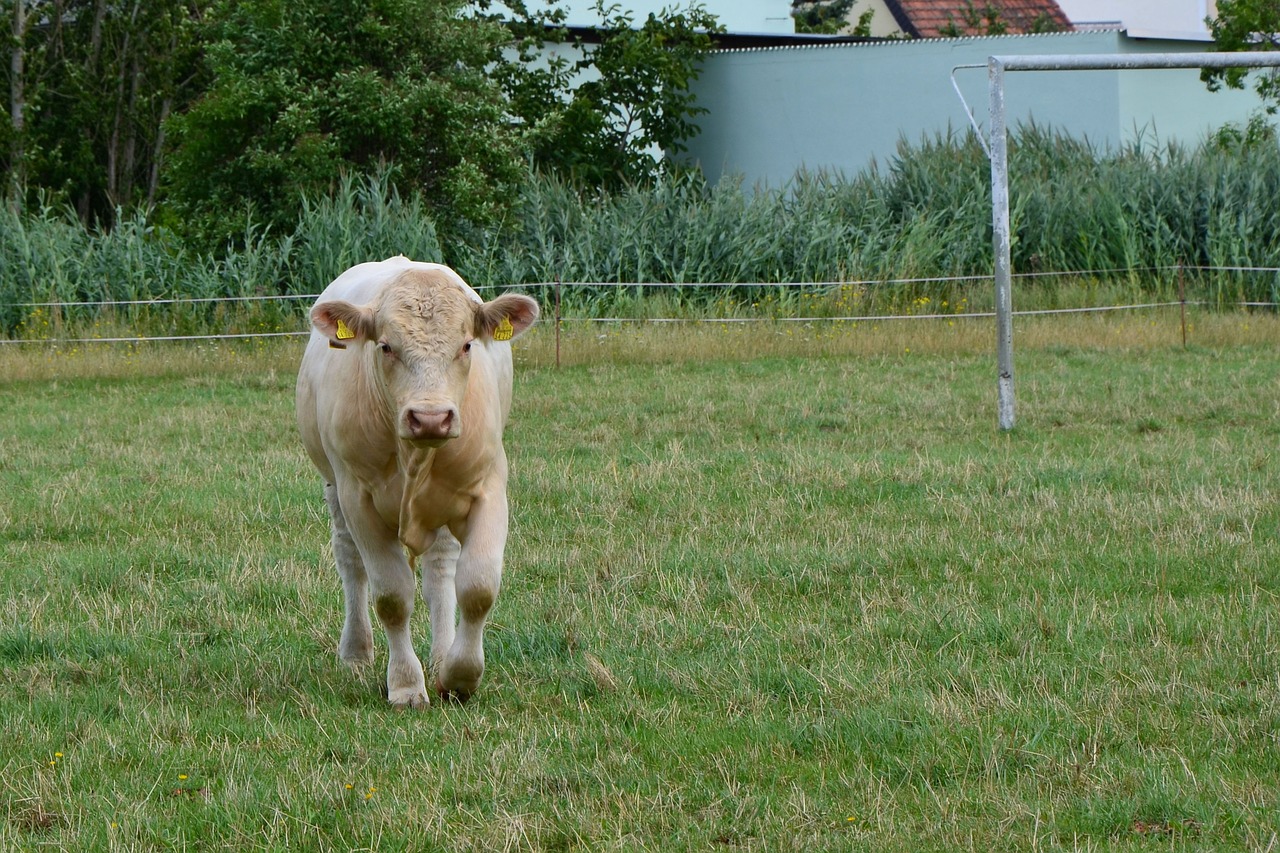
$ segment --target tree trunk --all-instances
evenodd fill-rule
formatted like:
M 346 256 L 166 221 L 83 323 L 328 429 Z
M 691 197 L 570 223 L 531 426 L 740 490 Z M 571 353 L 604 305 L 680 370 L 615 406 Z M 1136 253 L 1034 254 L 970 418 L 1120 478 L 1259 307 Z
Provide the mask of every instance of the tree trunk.
M 167 96 L 162 100 L 159 120 L 152 153 L 146 199 L 146 205 L 148 212 L 152 209 L 158 190 L 161 166 L 163 157 L 165 136 L 165 124 L 170 114 L 173 100 L 171 96 Z
M 26 179 L 25 142 L 25 113 L 26 103 L 25 80 L 25 40 L 27 24 L 24 0 L 14 0 L 14 7 L 10 64 L 10 118 L 13 134 L 10 149 L 10 185 L 8 189 L 8 204 L 15 214 L 22 211 Z
M 120 204 L 127 205 L 131 202 L 135 177 L 138 134 L 138 100 L 142 74 L 141 68 L 136 52 L 131 62 L 131 78 L 129 99 L 125 113 L 126 117 L 125 134 L 121 179 L 118 184 L 118 190 L 120 194 Z
M 126 195 L 131 184 L 131 176 L 125 173 L 125 169 L 132 168 L 133 154 L 131 148 L 135 140 L 133 102 L 136 98 L 138 64 L 133 46 L 136 23 L 141 6 L 141 0 L 133 4 L 128 27 L 124 31 L 119 54 L 119 70 L 116 82 L 115 110 L 106 155 L 107 200 L 112 209 L 110 215 L 114 216 L 114 208 L 127 202 Z M 131 83 L 130 102 L 126 104 L 126 88 L 131 68 L 133 78 Z
M 90 49 L 88 65 L 91 73 L 96 73 L 101 50 L 103 26 L 107 10 L 106 0 L 98 0 L 95 4 L 95 10 L 90 39 Z

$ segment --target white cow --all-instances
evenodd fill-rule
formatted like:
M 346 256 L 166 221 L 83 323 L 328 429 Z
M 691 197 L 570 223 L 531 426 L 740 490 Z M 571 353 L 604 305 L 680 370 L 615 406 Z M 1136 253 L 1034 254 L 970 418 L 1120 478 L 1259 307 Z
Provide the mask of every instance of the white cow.
M 422 580 L 432 628 L 431 661 L 439 694 L 465 699 L 478 687 L 484 667 L 483 628 L 499 589 L 508 524 L 506 489 L 508 467 L 501 436 L 510 410 L 513 373 L 510 341 L 538 319 L 538 303 L 526 296 L 508 293 L 486 303 L 450 267 L 398 258 L 353 266 L 329 285 L 311 310 L 312 334 L 301 364 L 297 385 L 297 413 L 304 446 L 322 477 L 331 520 L 333 550 L 344 590 L 345 614 L 338 656 L 353 666 L 373 661 L 369 592 L 388 641 L 387 691 L 393 706 L 420 708 L 428 704 L 424 670 L 409 635 L 416 583 L 412 562 L 422 556 Z

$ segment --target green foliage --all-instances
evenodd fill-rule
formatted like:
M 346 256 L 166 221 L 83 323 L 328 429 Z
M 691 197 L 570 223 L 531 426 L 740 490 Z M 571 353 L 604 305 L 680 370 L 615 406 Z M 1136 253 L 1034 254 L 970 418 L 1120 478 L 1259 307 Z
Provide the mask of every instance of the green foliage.
M 287 290 L 292 293 L 318 293 L 341 272 L 358 263 L 403 255 L 419 261 L 439 262 L 443 260 L 442 249 L 428 210 L 418 193 L 403 198 L 386 172 L 366 178 L 357 179 L 343 174 L 336 192 L 317 198 L 304 197 L 301 218 L 286 247 L 292 274 Z
M 236 245 L 220 252 L 198 251 L 135 212 L 114 228 L 85 230 L 63 206 L 47 205 L 25 216 L 0 215 L 0 266 L 14 272 L 0 278 L 0 322 L 7 333 L 23 327 L 32 311 L 19 303 L 102 299 L 314 293 L 352 262 L 401 254 L 449 263 L 479 286 L 560 281 L 682 283 L 673 304 L 622 302 L 612 286 L 593 296 L 592 311 L 708 310 L 726 291 L 696 288 L 697 283 L 856 282 L 991 275 L 989 164 L 977 141 L 967 136 L 940 136 L 906 144 L 889 163 L 854 176 L 802 172 L 784 187 L 747 187 L 732 178 L 711 186 L 695 172 L 675 172 L 612 191 L 592 190 L 554 174 L 531 178 L 504 221 L 438 238 L 432 212 L 419 194 L 399 192 L 389 172 L 365 179 L 343 175 L 334 192 L 303 197 L 301 218 L 286 232 L 269 231 L 251 219 L 241 221 Z M 1275 302 L 1278 279 L 1267 273 L 1236 273 L 1225 267 L 1280 267 L 1280 213 L 1270 201 L 1280 195 L 1280 144 L 1263 130 L 1224 131 L 1196 150 L 1137 143 L 1112 153 L 1032 125 L 1015 129 L 1011 141 L 1013 263 L 1015 273 L 1082 272 L 1093 277 L 1084 289 L 1072 278 L 1044 298 L 1066 305 L 1176 293 L 1172 268 L 1181 265 L 1225 268 L 1190 278 L 1191 296 L 1224 305 L 1243 300 Z M 905 286 L 895 305 L 865 306 L 867 310 L 897 310 L 918 297 L 958 301 L 957 282 Z M 214 333 L 227 318 L 211 314 L 184 319 Z M 143 328 L 153 334 L 168 328 L 154 310 Z M 745 288 L 730 294 L 739 306 L 753 303 Z M 284 328 L 304 322 L 296 315 L 271 321 Z
M 803 172 L 784 188 L 748 187 L 730 179 L 712 187 L 693 174 L 665 176 L 651 187 L 630 187 L 614 193 L 586 193 L 553 178 L 537 181 L 526 190 L 509 228 L 468 244 L 455 259 L 472 279 L 500 281 L 653 281 L 700 282 L 865 280 L 990 274 L 991 235 L 988 161 L 975 139 L 967 136 L 945 136 L 902 145 L 888 166 L 849 177 Z M 1087 144 L 1033 125 L 1015 129 L 1011 143 L 1013 258 L 1016 272 L 1130 270 L 1187 264 L 1276 265 L 1280 260 L 1280 217 L 1266 204 L 1280 189 L 1280 146 L 1263 142 L 1225 152 L 1217 146 L 1145 150 L 1140 142 L 1116 152 L 1100 152 Z M 1258 294 L 1269 292 L 1270 283 L 1257 280 Z
M 513 111 L 521 122 L 534 167 L 568 177 L 584 185 L 613 187 L 650 180 L 661 170 L 655 154 L 683 152 L 683 142 L 696 132 L 695 118 L 706 111 L 696 105 L 689 88 L 700 72 L 700 60 L 712 46 L 712 34 L 721 30 L 713 16 L 697 3 L 682 11 L 664 10 L 662 16 L 651 14 L 638 27 L 631 13 L 597 0 L 594 8 L 603 20 L 597 44 L 575 43 L 582 56 L 573 62 L 562 58 L 543 65 L 508 66 L 503 73 Z
M 804 2 L 804 0 L 792 0 L 792 16 L 795 21 L 795 29 L 797 33 L 836 34 L 848 24 L 847 18 L 856 0 L 830 0 L 830 2 Z M 860 25 L 864 16 L 869 26 L 871 9 L 860 17 Z
M 198 93 L 205 80 L 199 70 L 198 21 L 209 0 L 153 0 L 110 3 L 99 0 L 0 0 L 0 20 L 9 25 L 16 2 L 23 2 L 29 22 L 20 40 L 7 28 L 9 49 L 23 52 L 23 71 L 17 78 L 25 103 L 22 134 L 17 134 L 9 108 L 0 122 L 0 171 L 22 184 L 23 201 L 39 207 L 41 194 L 54 193 L 74 206 L 82 222 L 112 224 L 119 211 L 148 207 L 157 199 L 159 175 L 163 164 L 164 126 L 167 117 L 184 109 Z M 0 74 L 11 107 L 15 73 L 8 50 Z
M 1225 152 L 1232 152 L 1243 148 L 1248 149 L 1274 145 L 1277 141 L 1277 132 L 1275 127 L 1263 114 L 1255 113 L 1243 124 L 1226 124 L 1211 135 L 1211 143 Z
M 397 189 L 423 198 L 435 222 L 450 235 L 501 219 L 531 164 L 589 184 L 613 186 L 650 179 L 663 168 L 655 156 L 681 151 L 700 111 L 688 91 L 717 23 L 699 4 L 635 21 L 616 6 L 596 5 L 605 22 L 601 44 L 578 44 L 582 58 L 544 60 L 530 48 L 556 36 L 563 12 L 530 13 L 523 2 L 506 3 L 504 16 L 466 0 L 297 0 L 213 0 L 106 3 L 99 0 L 0 0 L 5 23 L 13 22 L 10 59 L 0 71 L 11 106 L 0 125 L 0 163 L 10 207 L 69 202 L 87 225 L 106 225 L 141 209 L 203 251 L 246 239 L 246 221 L 279 237 L 293 230 L 304 198 L 318 199 L 336 188 L 343 174 L 392 174 Z M 518 59 L 502 50 L 513 43 L 520 47 Z
M 1280 3 L 1275 0 L 1217 0 L 1217 16 L 1207 20 L 1215 42 L 1216 49 L 1225 52 L 1256 50 L 1275 50 L 1280 47 Z M 1274 70 L 1255 74 L 1255 89 L 1263 100 L 1267 114 L 1274 114 L 1280 106 L 1280 80 Z M 1244 89 L 1248 69 L 1203 69 L 1200 77 L 1215 92 L 1223 85 L 1237 89 Z
M 485 73 L 507 36 L 505 30 L 487 19 L 462 17 L 463 0 L 341 0 L 255 0 L 221 3 L 212 10 L 206 49 L 213 82 L 201 100 L 173 122 L 174 152 L 168 175 L 169 199 L 180 220 L 212 244 L 234 236 L 247 213 L 278 232 L 291 228 L 303 197 L 327 194 L 345 170 L 369 173 L 391 163 L 399 179 L 420 192 L 440 221 L 491 220 L 503 209 L 521 175 L 514 140 L 507 127 L 501 90 Z
M 972 0 L 965 0 L 964 6 L 960 11 L 961 21 L 957 22 L 954 17 L 948 14 L 948 23 L 939 30 L 940 35 L 947 37 L 959 37 L 967 34 L 988 35 L 1002 35 L 1008 33 L 1008 24 L 1003 20 L 1001 9 L 992 2 L 988 2 L 981 8 L 975 7 Z
M 317 293 L 352 263 L 404 254 L 422 260 L 439 261 L 443 254 L 428 212 L 419 197 L 401 198 L 385 173 L 368 178 L 341 177 L 336 194 L 302 200 L 304 215 L 291 232 L 276 237 L 251 222 L 242 225 L 235 249 L 218 252 L 198 252 L 165 228 L 151 226 L 139 211 L 125 215 L 111 228 L 84 228 L 69 209 L 46 206 L 24 216 L 0 210 L 0 266 L 8 272 L 0 278 L 0 329 L 27 337 L 62 337 L 66 328 L 80 328 L 101 320 L 123 334 L 147 336 L 289 330 L 299 328 L 302 302 L 273 305 L 265 318 L 254 314 L 253 304 L 235 309 L 212 305 L 169 308 L 162 305 L 121 306 L 103 311 L 84 306 L 30 307 L 29 303 L 231 297 Z

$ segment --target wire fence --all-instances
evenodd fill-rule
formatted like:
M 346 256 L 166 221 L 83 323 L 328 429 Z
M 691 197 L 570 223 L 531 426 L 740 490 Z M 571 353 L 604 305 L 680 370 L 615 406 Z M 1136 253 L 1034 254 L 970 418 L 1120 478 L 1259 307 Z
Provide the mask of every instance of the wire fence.
M 564 314 L 561 309 L 563 293 L 583 292 L 672 290 L 679 292 L 697 292 L 769 290 L 827 293 L 844 288 L 864 289 L 943 284 L 967 285 L 993 282 L 991 275 L 971 275 L 865 280 L 806 282 L 533 282 L 515 286 L 483 285 L 473 287 L 478 293 L 497 292 L 513 289 L 542 294 L 558 329 L 561 323 L 612 324 L 745 324 L 768 323 L 804 324 L 955 320 L 995 318 L 996 311 L 978 311 L 788 315 L 772 313 L 727 317 L 702 316 L 674 317 L 593 316 Z M 246 295 L 218 297 L 171 297 L 152 299 L 114 300 L 42 301 L 0 304 L 0 308 L 52 310 L 86 309 L 103 313 L 123 309 L 230 304 L 313 302 L 320 294 Z M 0 345 L 69 345 L 263 339 L 309 336 L 309 329 L 291 330 L 233 331 L 192 334 L 0 337 Z M 1178 299 L 1094 306 L 1014 310 L 1015 317 L 1105 313 L 1179 307 L 1233 307 L 1252 310 L 1280 308 L 1278 301 L 1190 299 L 1183 292 Z M 1101 278 L 1108 276 L 1211 274 L 1273 274 L 1280 283 L 1280 267 L 1218 266 L 1191 266 L 1180 265 L 1153 268 L 1021 273 L 1014 280 Z

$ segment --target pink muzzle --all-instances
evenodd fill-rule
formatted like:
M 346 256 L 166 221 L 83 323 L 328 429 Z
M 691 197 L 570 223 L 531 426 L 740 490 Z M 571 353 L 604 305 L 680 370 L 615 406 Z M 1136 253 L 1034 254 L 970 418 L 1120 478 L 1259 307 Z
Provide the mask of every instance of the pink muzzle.
M 418 404 L 406 406 L 402 411 L 400 421 L 400 434 L 403 439 L 418 442 L 441 442 L 460 436 L 461 424 L 457 407 L 451 404 L 442 404 L 430 405 Z

